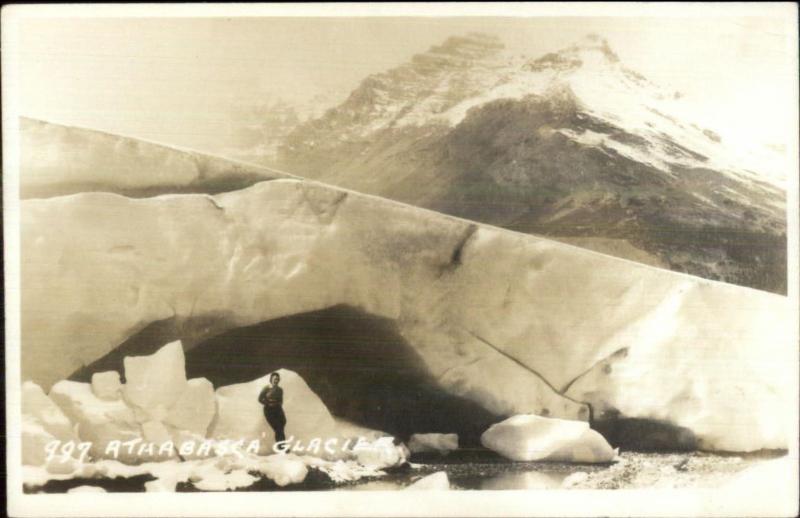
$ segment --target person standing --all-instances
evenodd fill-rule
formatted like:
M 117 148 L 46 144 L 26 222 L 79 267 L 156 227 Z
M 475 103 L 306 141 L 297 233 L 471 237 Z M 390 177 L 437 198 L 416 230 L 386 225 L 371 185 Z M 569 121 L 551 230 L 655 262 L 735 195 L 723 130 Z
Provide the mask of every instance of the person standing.
M 285 441 L 285 435 L 284 430 L 287 421 L 282 407 L 283 401 L 283 390 L 279 386 L 280 380 L 280 376 L 276 371 L 270 374 L 270 385 L 265 386 L 259 395 L 258 400 L 263 406 L 264 415 L 268 423 L 274 431 L 276 442 Z

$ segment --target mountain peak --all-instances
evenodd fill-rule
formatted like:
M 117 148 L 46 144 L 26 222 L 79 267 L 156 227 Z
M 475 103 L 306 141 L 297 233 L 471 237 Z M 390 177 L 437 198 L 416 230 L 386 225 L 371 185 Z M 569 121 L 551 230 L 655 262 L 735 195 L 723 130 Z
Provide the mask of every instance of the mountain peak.
M 463 36 L 451 36 L 440 45 L 433 45 L 425 54 L 435 54 L 468 59 L 483 59 L 491 56 L 504 49 L 504 45 L 498 37 L 483 33 L 475 32 L 471 32 Z
M 558 51 L 546 54 L 534 60 L 530 61 L 523 68 L 530 71 L 543 71 L 548 69 L 560 72 L 574 70 L 581 67 L 588 62 L 599 62 L 603 64 L 612 64 L 619 63 L 619 57 L 611 48 L 606 39 L 596 34 L 588 34 L 575 43 Z
M 581 38 L 577 43 L 565 50 L 567 51 L 582 52 L 598 52 L 604 56 L 609 61 L 613 63 L 619 62 L 619 57 L 611 48 L 607 40 L 599 35 L 592 33 L 590 33 Z
M 411 66 L 423 69 L 445 67 L 456 67 L 469 66 L 473 63 L 493 58 L 505 48 L 500 39 L 491 35 L 473 32 L 460 36 L 452 36 L 448 38 L 441 44 L 431 46 L 426 52 L 412 56 Z
M 386 127 L 403 119 L 407 121 L 429 118 L 432 113 L 440 113 L 466 98 L 476 95 L 493 84 L 497 80 L 490 75 L 485 78 L 489 84 L 484 84 L 475 78 L 480 75 L 474 70 L 493 66 L 496 57 L 505 47 L 499 38 L 486 34 L 473 32 L 465 35 L 448 37 L 443 43 L 430 47 L 426 52 L 414 55 L 410 61 L 387 71 L 368 76 L 350 95 L 343 105 L 331 115 L 331 119 L 338 117 L 337 113 L 346 113 L 347 125 L 371 119 L 370 128 Z

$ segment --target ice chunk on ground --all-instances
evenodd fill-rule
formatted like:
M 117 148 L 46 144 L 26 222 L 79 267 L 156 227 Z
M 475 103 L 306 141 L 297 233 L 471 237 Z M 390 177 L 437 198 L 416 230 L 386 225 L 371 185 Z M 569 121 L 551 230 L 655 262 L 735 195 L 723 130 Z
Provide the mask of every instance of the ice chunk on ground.
M 446 472 L 443 471 L 437 472 L 427 476 L 413 483 L 405 488 L 407 490 L 446 490 L 450 489 L 450 483 Z
M 53 478 L 46 470 L 46 469 L 40 466 L 27 465 L 23 464 L 22 469 L 22 481 L 24 487 L 35 487 L 44 485 L 49 480 Z
M 95 476 L 95 471 L 87 468 L 93 468 L 93 463 L 86 463 L 82 464 L 74 459 L 70 458 L 65 462 L 55 463 L 56 469 L 49 467 L 22 465 L 22 481 L 24 487 L 40 487 L 52 480 L 67 480 L 77 478 L 91 478 Z
M 39 424 L 42 429 L 55 438 L 64 441 L 77 440 L 77 436 L 74 431 L 74 425 L 59 407 L 38 385 L 27 380 L 22 386 L 21 400 L 23 416 L 28 416 L 30 422 Z
M 48 473 L 55 475 L 73 475 L 80 467 L 80 461 L 72 457 L 56 456 L 47 461 L 45 467 Z
M 259 475 L 271 479 L 280 487 L 302 482 L 306 477 L 308 470 L 304 461 L 295 455 L 274 454 L 266 457 L 247 454 L 227 454 L 220 457 L 182 462 L 167 462 L 142 464 L 140 468 L 158 478 L 146 487 L 147 491 L 174 491 L 177 483 L 189 481 L 198 489 L 212 491 L 221 491 L 247 487 L 259 480 Z M 107 466 L 108 471 L 117 473 L 121 471 L 129 476 L 136 471 L 118 466 Z
M 170 430 L 161 421 L 149 421 L 141 424 L 144 441 L 153 445 L 154 454 L 145 453 L 141 456 L 142 460 L 163 461 L 175 457 L 177 454 Z
M 291 484 L 301 483 L 305 478 L 308 472 L 307 468 L 304 463 L 296 458 L 291 458 L 288 456 L 274 455 L 258 465 L 258 471 L 274 481 L 277 485 L 282 487 Z
M 50 397 L 61 409 L 68 418 L 77 424 L 77 433 L 80 439 L 91 443 L 90 454 L 95 459 L 110 458 L 111 453 L 106 450 L 111 441 L 129 441 L 142 438 L 141 428 L 132 410 L 122 399 L 114 401 L 101 400 L 94 395 L 89 384 L 65 380 L 57 383 L 51 388 Z M 129 453 L 127 448 L 120 448 L 118 459 L 127 462 L 138 462 L 138 457 L 135 452 Z
M 177 484 L 177 480 L 175 478 L 165 477 L 160 478 L 153 481 L 146 482 L 144 486 L 146 492 L 175 492 Z
M 406 462 L 410 454 L 408 448 L 403 444 L 394 444 L 394 437 L 387 436 L 371 442 L 365 441 L 355 446 L 353 452 L 358 463 L 379 469 L 383 469 L 402 465 Z
M 125 464 L 116 460 L 103 459 L 86 466 L 92 468 L 83 476 L 113 478 L 119 477 L 128 478 L 144 474 L 151 474 L 156 477 L 168 475 L 177 475 L 186 472 L 194 465 L 188 462 L 185 463 L 174 460 L 169 460 L 161 462 L 147 462 L 136 465 Z M 188 473 L 185 473 L 184 478 L 188 478 Z
M 126 357 L 124 361 L 127 379 L 125 385 L 120 384 L 119 375 L 114 371 L 95 374 L 90 385 L 64 381 L 55 384 L 51 393 L 66 414 L 78 423 L 78 436 L 83 440 L 92 442 L 91 454 L 93 458 L 117 458 L 124 462 L 163 461 L 176 456 L 181 446 L 190 440 L 194 447 L 184 458 L 201 458 L 210 456 L 204 453 L 195 455 L 206 438 L 206 431 L 216 412 L 216 401 L 212 384 L 205 377 L 186 381 L 183 350 L 180 342 L 171 342 L 150 356 Z M 140 438 L 141 443 L 130 448 L 125 445 L 115 449 L 108 446 L 111 441 L 126 442 Z M 36 391 L 29 387 L 28 392 L 36 396 Z M 46 437 L 36 439 L 41 443 Z
M 528 414 L 514 416 L 492 426 L 481 435 L 481 443 L 486 447 L 512 460 L 519 461 L 557 461 L 595 463 L 608 462 L 616 458 L 616 453 L 600 434 L 590 428 L 586 422 L 547 418 Z
M 380 477 L 385 475 L 385 472 L 373 466 L 365 466 L 353 460 L 342 460 L 330 461 L 316 457 L 310 456 L 303 456 L 302 459 L 308 467 L 312 467 L 321 471 L 327 475 L 333 482 L 338 483 L 350 482 L 358 480 L 365 477 Z
M 46 466 L 51 471 L 62 472 L 69 469 L 71 465 L 69 457 L 77 457 L 77 449 L 69 455 L 62 455 L 61 451 L 54 457 L 48 454 L 47 447 L 55 441 L 74 444 L 78 442 L 78 437 L 74 430 L 74 425 L 58 406 L 49 398 L 39 386 L 34 383 L 25 381 L 22 387 L 22 418 L 21 425 L 22 463 L 26 465 Z
M 91 383 L 93 392 L 98 398 L 108 400 L 115 400 L 121 397 L 122 384 L 121 383 L 119 373 L 115 371 L 106 371 L 92 374 Z
M 428 433 L 424 434 L 413 434 L 409 440 L 408 447 L 411 453 L 434 451 L 445 454 L 458 449 L 458 435 L 453 433 L 449 434 L 433 433 Z
M 196 378 L 188 381 L 185 389 L 180 395 L 170 410 L 164 422 L 176 428 L 188 431 L 198 435 L 205 436 L 208 428 L 216 412 L 216 404 L 214 388 L 211 382 L 204 378 Z
M 164 424 L 158 421 L 149 421 L 142 424 L 142 430 L 145 440 L 150 442 L 161 443 L 171 441 L 171 436 L 169 431 Z
M 197 469 L 193 474 L 192 482 L 195 487 L 204 491 L 227 491 L 250 486 L 258 480 L 258 478 L 250 474 L 245 470 L 239 469 L 232 470 L 228 472 L 223 472 L 211 466 L 203 466 L 204 469 Z
M 44 468 L 36 466 L 23 466 L 23 479 L 26 486 L 41 486 L 49 480 L 62 480 L 76 477 L 112 479 L 117 477 L 128 478 L 146 474 L 151 475 L 157 479 L 144 484 L 147 492 L 175 492 L 178 483 L 190 482 L 199 489 L 212 491 L 234 489 L 250 486 L 262 477 L 270 479 L 281 487 L 301 483 L 305 480 L 310 468 L 318 469 L 337 483 L 356 481 L 365 477 L 379 477 L 386 474 L 375 466 L 365 466 L 353 460 L 343 461 L 330 461 L 314 456 L 287 454 L 276 454 L 261 456 L 246 453 L 236 454 L 227 453 L 221 456 L 181 461 L 175 459 L 131 465 L 114 460 L 105 459 L 94 462 L 74 465 L 72 471 L 61 474 L 48 473 Z
M 594 430 L 587 428 L 577 440 L 571 442 L 549 455 L 546 460 L 579 463 L 604 463 L 613 461 L 618 455 L 618 450 L 612 448 L 606 440 L 601 434 Z
M 204 459 L 216 454 L 210 452 L 215 452 L 214 441 L 203 436 L 184 430 L 177 430 L 167 426 L 170 430 L 173 442 L 178 453 L 183 460 Z M 211 443 L 210 447 L 206 448 L 202 445 L 206 443 Z
M 23 465 L 40 466 L 45 465 L 47 458 L 47 445 L 57 439 L 49 433 L 35 420 L 31 416 L 23 415 L 21 425 L 22 461 Z
M 337 438 L 332 447 L 332 453 L 324 444 L 317 452 L 311 451 L 306 453 L 318 456 L 326 460 L 350 460 L 354 459 L 353 448 L 359 441 L 373 442 L 383 437 L 389 436 L 388 433 L 359 425 L 345 419 L 334 417 L 336 430 L 335 434 Z
M 147 356 L 129 356 L 124 359 L 125 376 L 126 382 L 123 388 L 123 393 L 126 400 L 143 410 L 153 419 L 163 421 L 170 415 L 170 410 L 187 388 L 187 381 L 185 371 L 185 359 L 182 345 L 180 341 L 175 341 L 164 346 L 155 353 Z
M 265 457 L 253 455 L 245 455 L 241 458 L 228 456 L 229 464 L 237 468 L 245 469 L 249 472 L 256 472 L 265 476 L 274 481 L 277 485 L 282 487 L 290 484 L 294 484 L 302 482 L 308 473 L 308 469 L 303 459 L 296 455 L 290 454 L 273 454 Z M 224 465 L 218 461 L 217 466 Z
M 247 383 L 236 384 L 218 388 L 216 392 L 217 414 L 209 431 L 209 436 L 216 439 L 243 440 L 247 443 L 253 440 L 259 440 L 261 444 L 259 454 L 273 453 L 274 433 L 264 417 L 263 407 L 257 400 L 260 391 L 269 384 L 269 374 Z M 283 408 L 287 418 L 285 432 L 287 440 L 299 440 L 307 444 L 314 438 L 326 439 L 337 436 L 335 421 L 321 399 L 314 393 L 297 373 L 284 369 L 279 369 L 284 396 Z
M 101 487 L 95 486 L 85 485 L 81 485 L 83 486 L 78 486 L 67 490 L 67 493 L 106 493 L 106 490 Z

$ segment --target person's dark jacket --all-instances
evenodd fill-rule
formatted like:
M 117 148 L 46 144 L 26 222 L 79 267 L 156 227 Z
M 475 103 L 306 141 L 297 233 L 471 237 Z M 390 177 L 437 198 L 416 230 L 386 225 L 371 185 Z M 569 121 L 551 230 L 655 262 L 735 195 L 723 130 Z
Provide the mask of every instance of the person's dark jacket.
M 281 387 L 269 385 L 262 390 L 258 398 L 259 403 L 260 403 L 266 407 L 280 407 L 283 403 L 283 391 Z

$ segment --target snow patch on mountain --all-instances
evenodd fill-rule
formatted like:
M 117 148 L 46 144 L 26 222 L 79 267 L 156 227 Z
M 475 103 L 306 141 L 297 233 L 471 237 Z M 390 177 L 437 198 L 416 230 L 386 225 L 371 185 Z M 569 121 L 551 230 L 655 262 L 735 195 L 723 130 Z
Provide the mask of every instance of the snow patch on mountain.
M 501 41 L 487 35 L 471 34 L 464 37 L 454 37 L 394 69 L 367 77 L 344 104 L 330 110 L 320 119 L 311 122 L 310 127 L 336 129 L 340 142 L 359 141 L 382 130 L 431 125 L 455 126 L 463 121 L 471 109 L 499 99 L 520 99 L 533 95 L 555 98 L 567 92 L 574 97 L 583 112 L 639 138 L 635 142 L 615 140 L 612 134 L 604 141 L 624 155 L 653 165 L 668 174 L 677 166 L 714 168 L 741 180 L 758 180 L 784 186 L 786 170 L 776 170 L 782 163 L 777 155 L 765 146 L 728 147 L 713 130 L 694 124 L 680 93 L 662 88 L 623 64 L 604 39 L 592 34 L 571 46 L 535 59 L 505 56 Z M 578 142 L 590 145 L 597 135 L 565 132 Z M 759 165 L 756 172 L 751 168 L 754 163 Z

